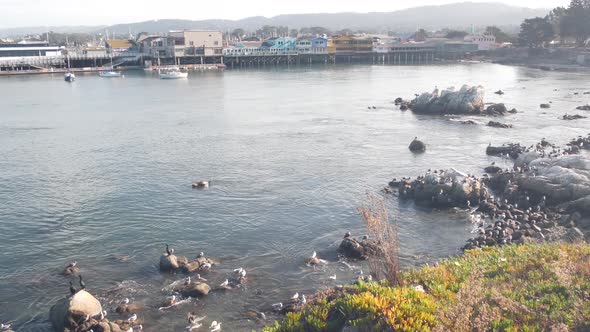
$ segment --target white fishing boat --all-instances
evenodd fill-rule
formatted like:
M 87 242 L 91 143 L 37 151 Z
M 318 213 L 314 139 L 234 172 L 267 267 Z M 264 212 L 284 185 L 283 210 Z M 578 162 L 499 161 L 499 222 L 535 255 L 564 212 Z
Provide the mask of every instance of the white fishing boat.
M 101 71 L 99 72 L 99 76 L 102 77 L 108 77 L 106 78 L 115 77 L 120 77 L 123 75 L 119 72 L 112 70 L 114 69 L 109 69 L 111 70 Z
M 188 72 L 183 72 L 178 69 L 169 69 L 171 70 L 167 70 L 161 71 L 159 73 L 160 79 L 178 79 L 187 78 L 188 76 Z
M 102 71 L 99 72 L 99 76 L 102 77 L 110 78 L 115 77 L 121 77 L 122 75 L 121 73 L 114 70 L 112 51 L 110 54 L 110 60 L 111 66 L 108 70 Z

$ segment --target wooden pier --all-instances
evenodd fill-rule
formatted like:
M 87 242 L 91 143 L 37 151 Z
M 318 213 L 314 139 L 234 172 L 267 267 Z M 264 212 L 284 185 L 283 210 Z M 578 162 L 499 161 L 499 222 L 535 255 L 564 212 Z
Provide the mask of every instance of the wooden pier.
M 198 55 L 189 55 L 172 58 L 155 58 L 149 54 L 134 53 L 119 54 L 113 57 L 113 64 L 116 68 L 129 67 L 152 67 L 172 65 L 195 70 L 226 68 L 258 68 L 287 65 L 336 64 L 351 64 L 360 63 L 365 64 L 398 65 L 425 65 L 433 63 L 437 57 L 435 47 L 398 46 L 393 48 L 388 52 L 381 53 L 375 52 L 342 54 L 312 53 L 298 53 L 293 51 L 276 54 L 269 54 L 259 53 L 247 55 L 216 55 L 212 56 Z M 67 59 L 65 55 L 50 57 L 27 57 L 0 59 L 0 74 L 47 73 L 58 72 L 66 67 Z M 110 66 L 111 58 L 105 54 L 96 56 L 86 55 L 69 55 L 71 67 L 76 70 L 84 69 L 85 71 L 100 70 Z

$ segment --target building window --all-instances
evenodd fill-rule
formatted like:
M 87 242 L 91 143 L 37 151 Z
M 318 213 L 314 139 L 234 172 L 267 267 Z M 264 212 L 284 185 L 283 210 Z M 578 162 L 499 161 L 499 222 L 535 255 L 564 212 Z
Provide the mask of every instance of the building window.
M 159 41 L 158 43 L 158 47 L 162 47 L 163 45 L 162 41 Z
M 214 45 L 217 46 L 219 45 L 219 41 L 214 41 Z

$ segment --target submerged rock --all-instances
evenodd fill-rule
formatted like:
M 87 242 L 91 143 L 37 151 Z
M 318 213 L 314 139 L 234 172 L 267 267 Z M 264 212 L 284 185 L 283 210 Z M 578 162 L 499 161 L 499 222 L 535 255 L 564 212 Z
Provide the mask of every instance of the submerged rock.
M 575 108 L 578 110 L 586 110 L 586 111 L 590 110 L 590 105 L 582 105 L 584 106 L 579 106 Z
M 203 282 L 197 281 L 193 281 L 195 282 L 181 284 L 174 287 L 174 291 L 179 293 L 186 297 L 200 297 L 208 295 L 212 288 L 207 284 Z
M 512 128 L 512 125 L 494 121 L 489 121 L 487 125 L 488 126 L 498 128 Z
M 574 120 L 587 118 L 588 117 L 577 114 L 572 115 L 564 114 L 561 119 L 564 120 Z
M 544 109 L 548 109 L 550 108 L 550 104 L 544 103 L 545 104 L 540 104 L 540 108 Z

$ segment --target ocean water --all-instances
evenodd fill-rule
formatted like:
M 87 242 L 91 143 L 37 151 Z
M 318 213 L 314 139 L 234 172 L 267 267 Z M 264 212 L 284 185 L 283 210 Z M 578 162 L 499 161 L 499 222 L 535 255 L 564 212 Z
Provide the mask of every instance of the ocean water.
M 126 296 L 146 306 L 139 316 L 146 331 L 185 331 L 187 311 L 207 316 L 205 324 L 220 320 L 225 331 L 252 331 L 277 318 L 268 312 L 269 305 L 287 299 L 295 292 L 310 294 L 319 289 L 350 281 L 355 273 L 336 261 L 335 251 L 345 231 L 361 237 L 366 231 L 357 210 L 370 194 L 378 194 L 393 177 L 416 176 L 431 168 L 453 168 L 478 175 L 489 162 L 508 163 L 485 155 L 486 145 L 513 142 L 532 144 L 544 137 L 556 144 L 589 132 L 590 120 L 562 121 L 558 117 L 590 102 L 588 74 L 549 72 L 489 64 L 461 64 L 417 67 L 370 66 L 323 66 L 191 73 L 188 80 L 160 80 L 154 75 L 131 71 L 121 79 L 105 79 L 93 74 L 79 75 L 75 84 L 66 84 L 60 76 L 0 77 L 0 318 L 0 322 L 12 321 L 16 331 L 51 331 L 48 315 L 51 304 L 68 294 L 68 278 L 59 274 L 68 261 L 77 260 L 89 290 L 99 298 L 112 318 L 127 318 L 113 313 L 117 303 Z M 395 195 L 383 195 L 390 215 L 399 228 L 401 260 L 405 267 L 418 266 L 458 252 L 472 230 L 464 211 L 430 211 L 399 200 Z M 472 117 L 482 125 L 466 126 L 446 118 L 421 116 L 399 111 L 392 103 L 396 97 L 410 98 L 415 93 L 464 84 L 482 84 L 487 90 L 486 102 L 501 102 L 520 111 L 501 120 L 515 125 L 513 129 L 500 129 L 483 126 L 489 119 Z M 184 276 L 160 273 L 157 264 L 167 242 L 180 254 L 193 259 L 200 250 L 222 262 L 205 276 L 213 286 L 222 282 L 234 268 L 245 267 L 250 280 L 244 289 L 211 295 L 164 312 L 157 309 L 169 293 L 161 289 Z M 302 262 L 315 250 L 330 263 L 315 270 Z M 416 135 L 429 145 L 426 154 L 411 154 L 407 146 Z M 212 180 L 209 190 L 192 190 L 192 180 Z M 267 311 L 268 321 L 264 322 L 249 317 L 248 310 Z M 549 110 L 540 110 L 539 103 L 553 102 Z M 492 93 L 500 88 L 507 93 L 501 97 Z

